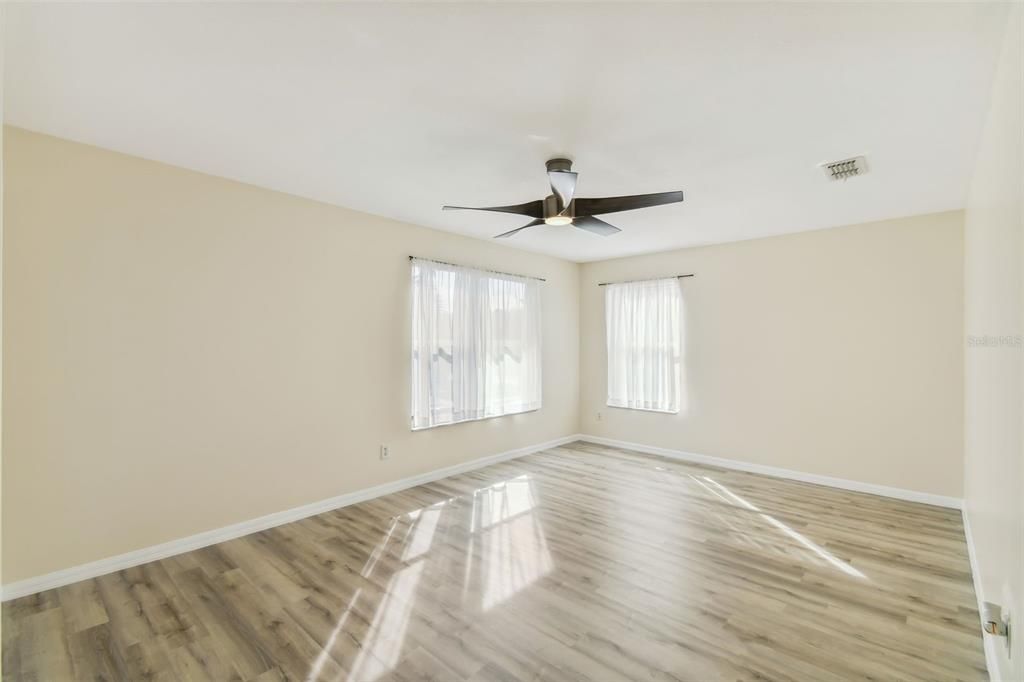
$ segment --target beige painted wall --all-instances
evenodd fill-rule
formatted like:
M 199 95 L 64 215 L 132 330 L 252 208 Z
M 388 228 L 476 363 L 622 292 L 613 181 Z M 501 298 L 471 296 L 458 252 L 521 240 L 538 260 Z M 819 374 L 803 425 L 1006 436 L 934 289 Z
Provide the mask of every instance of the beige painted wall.
M 581 432 L 598 436 L 959 498 L 962 475 L 963 288 L 962 213 L 952 212 L 586 264 L 581 268 Z M 685 406 L 677 416 L 607 407 L 603 295 L 597 283 L 695 272 L 695 277 L 682 280 L 685 298 Z
M 965 510 L 972 532 L 984 598 L 1011 609 L 1015 632 L 1015 651 L 1011 658 L 1002 642 L 987 638 L 996 665 L 990 671 L 994 679 L 1024 680 L 1024 438 L 1024 350 L 1018 342 L 1024 334 L 1024 122 L 1024 51 L 1024 12 L 1018 3 L 1012 6 L 1003 51 L 994 82 L 991 107 L 986 124 L 968 202 L 965 231 L 966 331 L 969 338 L 966 353 L 965 482 Z
M 4 291 L 4 581 L 16 581 L 444 466 L 580 432 L 937 494 L 961 495 L 963 334 L 962 213 L 949 213 L 581 265 L 396 222 L 16 129 L 6 129 L 7 186 Z M 408 428 L 408 254 L 545 276 L 544 409 L 535 413 L 411 433 Z M 683 414 L 671 416 L 605 408 L 602 281 L 693 271 L 698 277 L 687 280 L 687 403 Z M 382 442 L 393 448 L 390 462 L 377 459 Z
M 5 582 L 12 582 L 471 459 L 576 433 L 578 422 L 578 265 L 564 261 L 396 222 L 8 127 L 5 147 L 6 181 L 4 276 L 3 529 Z M 411 254 L 544 277 L 544 407 L 538 412 L 411 433 L 409 429 L 409 357 L 408 259 Z M 382 442 L 391 445 L 391 460 L 381 463 L 377 450 Z

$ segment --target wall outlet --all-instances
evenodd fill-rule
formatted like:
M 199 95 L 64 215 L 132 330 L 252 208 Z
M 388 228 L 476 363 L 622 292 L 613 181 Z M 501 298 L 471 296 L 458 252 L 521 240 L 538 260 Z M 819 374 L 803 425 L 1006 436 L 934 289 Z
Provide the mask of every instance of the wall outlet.
M 601 421 L 603 420 L 603 416 L 601 412 L 599 410 L 596 415 L 596 420 L 600 422 Z
M 380 450 L 380 460 L 387 460 L 390 454 L 389 451 L 389 447 L 386 445 L 381 445 Z

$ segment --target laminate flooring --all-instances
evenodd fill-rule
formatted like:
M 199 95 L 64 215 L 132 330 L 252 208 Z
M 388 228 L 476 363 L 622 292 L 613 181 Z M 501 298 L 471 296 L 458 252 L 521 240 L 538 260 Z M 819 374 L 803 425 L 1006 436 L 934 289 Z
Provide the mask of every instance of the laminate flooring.
M 3 604 L 3 676 L 5 680 L 331 680 L 355 682 L 386 680 L 502 681 L 521 680 L 986 680 L 982 642 L 961 517 L 953 510 L 700 465 L 585 443 L 573 443 L 410 489 L 202 549 Z

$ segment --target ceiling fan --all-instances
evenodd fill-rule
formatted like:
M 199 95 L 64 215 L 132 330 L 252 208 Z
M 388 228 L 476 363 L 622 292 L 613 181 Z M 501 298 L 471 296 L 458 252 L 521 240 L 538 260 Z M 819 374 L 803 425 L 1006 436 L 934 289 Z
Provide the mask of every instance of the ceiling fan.
M 575 198 L 577 173 L 571 171 L 572 161 L 564 158 L 554 158 L 546 162 L 547 172 L 553 193 L 545 198 L 517 205 L 486 207 L 443 206 L 443 210 L 473 210 L 517 214 L 532 217 L 533 221 L 519 228 L 498 235 L 494 238 L 505 238 L 510 237 L 525 229 L 541 224 L 556 225 L 571 225 L 602 236 L 609 236 L 622 230 L 594 216 L 655 206 L 683 201 L 683 191 L 676 191 L 648 194 L 598 198 Z

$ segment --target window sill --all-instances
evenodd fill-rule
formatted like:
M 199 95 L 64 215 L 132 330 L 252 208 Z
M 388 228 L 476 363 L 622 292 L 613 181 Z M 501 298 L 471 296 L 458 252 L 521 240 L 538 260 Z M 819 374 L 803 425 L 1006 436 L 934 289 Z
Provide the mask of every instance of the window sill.
M 610 408 L 637 411 L 648 412 L 660 414 L 668 414 L 675 415 L 680 413 L 679 409 L 673 410 L 664 410 L 649 408 L 635 407 L 631 407 L 606 403 L 606 406 Z
M 536 407 L 519 411 L 481 417 L 469 418 L 456 421 L 441 423 L 428 426 L 412 427 L 411 431 L 415 432 L 428 430 L 448 426 L 452 426 L 460 424 L 497 419 L 504 417 L 526 414 L 539 411 L 543 407 L 539 405 Z

